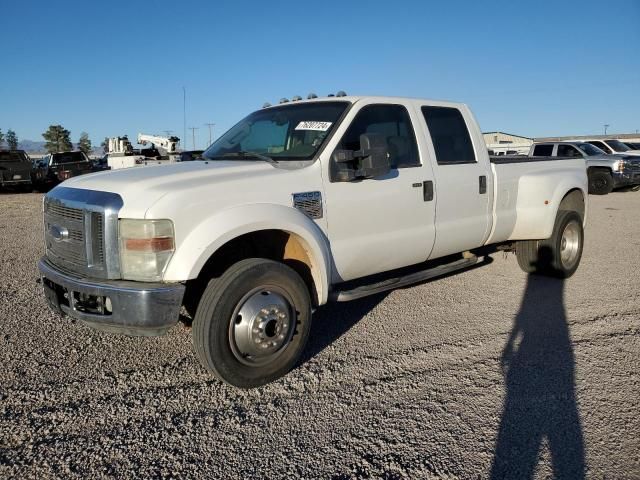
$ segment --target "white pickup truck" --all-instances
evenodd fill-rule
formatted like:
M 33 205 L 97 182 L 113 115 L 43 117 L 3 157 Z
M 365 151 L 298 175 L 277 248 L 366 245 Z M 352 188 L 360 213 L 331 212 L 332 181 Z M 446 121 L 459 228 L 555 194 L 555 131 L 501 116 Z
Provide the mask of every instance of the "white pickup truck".
M 497 250 L 514 251 L 523 271 L 565 277 L 573 275 L 581 259 L 588 182 L 584 160 L 518 157 L 489 158 L 480 129 L 465 104 L 405 98 L 341 96 L 289 102 L 255 111 L 224 134 L 205 152 L 203 160 L 153 167 L 99 173 L 71 179 L 49 192 L 44 200 L 45 254 L 39 263 L 45 294 L 52 309 L 100 329 L 136 335 L 159 335 L 177 323 L 183 305 L 193 317 L 193 345 L 202 364 L 221 380 L 243 388 L 259 386 L 280 377 L 294 367 L 307 341 L 313 309 L 330 301 L 346 301 L 468 268 Z

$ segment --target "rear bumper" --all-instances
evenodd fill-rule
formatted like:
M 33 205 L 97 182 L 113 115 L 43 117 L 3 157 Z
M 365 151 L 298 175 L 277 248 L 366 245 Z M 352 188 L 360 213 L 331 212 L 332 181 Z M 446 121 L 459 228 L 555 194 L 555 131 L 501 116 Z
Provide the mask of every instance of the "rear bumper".
M 157 283 L 146 283 L 127 281 L 95 281 L 87 279 L 77 279 L 59 271 L 43 258 L 38 264 L 42 279 L 44 293 L 50 307 L 55 311 L 81 321 L 98 330 L 137 336 L 154 336 L 163 334 L 178 322 L 185 286 L 178 283 L 167 284 Z
M 32 182 L 30 178 L 23 179 L 9 180 L 5 180 L 0 178 L 0 186 L 4 186 L 23 185 L 28 185 L 32 184 Z

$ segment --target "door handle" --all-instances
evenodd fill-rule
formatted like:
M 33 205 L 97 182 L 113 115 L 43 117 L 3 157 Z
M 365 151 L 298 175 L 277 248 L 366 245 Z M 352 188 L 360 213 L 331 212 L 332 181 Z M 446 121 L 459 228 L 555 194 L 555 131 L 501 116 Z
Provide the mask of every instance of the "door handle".
M 432 201 L 434 196 L 433 181 L 424 181 L 423 184 L 423 199 L 426 203 L 428 201 Z
M 479 194 L 486 194 L 487 190 L 487 177 L 484 175 L 483 175 L 479 177 Z

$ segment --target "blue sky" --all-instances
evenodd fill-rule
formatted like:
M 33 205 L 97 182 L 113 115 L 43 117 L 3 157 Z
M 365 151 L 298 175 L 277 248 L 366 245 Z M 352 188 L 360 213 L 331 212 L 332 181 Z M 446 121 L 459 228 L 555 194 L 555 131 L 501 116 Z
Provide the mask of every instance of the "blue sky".
M 265 102 L 312 92 L 322 95 L 342 89 L 351 94 L 397 95 L 463 101 L 472 107 L 484 131 L 500 130 L 530 136 L 602 133 L 604 123 L 610 124 L 609 132 L 634 132 L 640 128 L 640 0 L 580 1 L 350 1 L 250 1 L 110 2 L 25 0 L 3 2 L 1 27 L 0 130 L 14 129 L 21 139 L 39 140 L 49 124 L 61 124 L 71 131 L 74 143 L 84 129 L 97 144 L 106 136 L 171 131 L 183 138 L 183 85 L 187 93 L 187 127 L 198 127 L 196 143 L 201 148 L 208 140 L 207 122 L 215 122 L 214 137 Z

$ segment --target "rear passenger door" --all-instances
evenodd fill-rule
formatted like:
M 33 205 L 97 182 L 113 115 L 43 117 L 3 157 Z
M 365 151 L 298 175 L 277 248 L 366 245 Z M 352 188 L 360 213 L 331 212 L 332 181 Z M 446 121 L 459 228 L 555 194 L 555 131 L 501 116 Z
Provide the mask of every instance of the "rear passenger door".
M 422 105 L 420 110 L 425 122 L 427 134 L 433 149 L 431 153 L 435 179 L 436 215 L 436 239 L 431 257 L 435 258 L 475 248 L 484 244 L 490 232 L 492 207 L 492 186 L 493 180 L 485 145 L 479 132 L 470 131 L 468 124 L 475 125 L 469 111 L 447 106 Z

